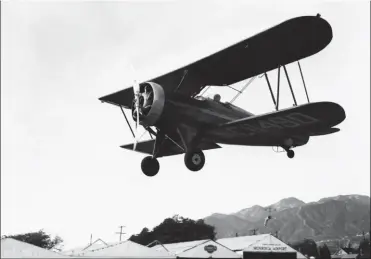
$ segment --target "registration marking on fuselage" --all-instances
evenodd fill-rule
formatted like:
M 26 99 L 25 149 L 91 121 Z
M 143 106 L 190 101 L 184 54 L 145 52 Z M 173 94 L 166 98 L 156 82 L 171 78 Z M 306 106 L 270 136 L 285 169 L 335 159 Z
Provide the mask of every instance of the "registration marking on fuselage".
M 305 114 L 294 112 L 296 113 L 291 113 L 287 115 L 281 116 L 272 116 L 271 118 L 254 120 L 253 118 L 251 122 L 249 120 L 244 123 L 238 124 L 232 127 L 227 127 L 228 132 L 229 131 L 245 134 L 252 136 L 258 133 L 266 132 L 272 129 L 280 130 L 284 129 L 295 128 L 305 125 L 313 124 L 319 121 L 319 120 L 315 118 Z

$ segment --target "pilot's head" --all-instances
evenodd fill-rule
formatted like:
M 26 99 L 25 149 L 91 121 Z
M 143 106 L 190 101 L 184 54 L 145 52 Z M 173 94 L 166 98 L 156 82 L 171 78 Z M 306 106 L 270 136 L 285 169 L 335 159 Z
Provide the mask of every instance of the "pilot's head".
M 218 94 L 215 94 L 213 100 L 214 98 L 214 101 L 220 102 L 221 98 L 222 97 Z

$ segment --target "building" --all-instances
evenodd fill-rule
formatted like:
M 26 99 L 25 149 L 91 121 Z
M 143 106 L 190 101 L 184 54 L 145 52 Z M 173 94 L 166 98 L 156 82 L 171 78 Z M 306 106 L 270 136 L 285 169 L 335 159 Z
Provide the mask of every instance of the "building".
M 358 254 L 344 254 L 340 255 L 332 255 L 331 258 L 334 259 L 359 259 L 360 257 L 360 255 Z
M 208 239 L 209 240 L 201 240 L 185 242 L 176 243 L 168 244 L 159 244 L 151 248 L 156 251 L 161 251 L 166 252 L 173 256 L 177 258 L 217 258 L 221 259 L 234 258 L 241 258 L 241 255 L 239 255 L 228 248 L 212 240 Z
M 222 238 L 217 240 L 217 242 L 229 248 L 235 252 L 243 255 L 243 259 L 252 258 L 284 258 L 307 259 L 304 255 L 294 249 L 282 241 L 270 234 L 261 234 L 263 235 L 242 236 L 238 237 Z
M 341 255 L 354 254 L 358 254 L 358 252 L 359 254 L 358 249 L 350 247 L 344 247 L 340 249 L 335 253 L 333 254 L 336 255 Z
M 359 249 L 348 247 L 345 247 L 341 248 L 331 256 L 334 259 L 356 259 L 361 258 L 361 256 L 358 250 Z M 368 257 L 367 257 L 365 258 L 370 258 Z
M 171 259 L 175 259 L 175 257 L 166 252 L 161 251 L 157 251 L 147 247 L 128 240 L 126 241 L 120 242 L 100 248 L 94 250 L 84 251 L 77 255 L 81 258 L 145 258 L 152 259 L 150 258 Z
M 84 246 L 78 247 L 62 252 L 64 255 L 73 256 L 77 256 L 82 253 L 89 251 L 94 250 L 108 246 L 113 244 L 115 243 L 108 243 L 99 238 L 93 242 Z
M 1 258 L 73 258 L 53 251 L 51 251 L 43 248 L 24 242 L 16 240 L 12 238 L 2 238 L 1 241 Z

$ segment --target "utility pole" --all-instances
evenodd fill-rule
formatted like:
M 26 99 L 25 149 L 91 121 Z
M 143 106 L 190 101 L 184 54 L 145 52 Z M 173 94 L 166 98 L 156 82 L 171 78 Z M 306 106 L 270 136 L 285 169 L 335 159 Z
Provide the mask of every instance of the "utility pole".
M 256 231 L 259 229 L 251 229 L 250 232 L 254 233 L 251 235 L 256 235 Z
M 265 209 L 268 213 L 269 216 L 271 216 L 272 212 L 277 210 L 271 207 L 269 207 Z
M 120 230 L 120 232 L 115 232 L 115 233 L 120 235 L 120 239 L 119 239 L 121 243 L 121 237 L 123 234 L 127 234 L 123 232 L 122 231 L 123 227 L 126 227 L 124 226 L 119 226 Z

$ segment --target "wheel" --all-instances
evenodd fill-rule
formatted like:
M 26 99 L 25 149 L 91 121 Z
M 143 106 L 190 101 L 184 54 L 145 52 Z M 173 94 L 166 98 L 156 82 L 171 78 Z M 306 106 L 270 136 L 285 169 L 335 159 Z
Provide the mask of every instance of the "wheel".
M 292 150 L 288 150 L 287 152 L 287 156 L 290 158 L 293 158 L 295 154 L 296 153 Z
M 188 169 L 192 171 L 198 171 L 202 169 L 205 163 L 205 157 L 202 151 L 200 150 L 196 150 L 198 151 L 188 152 L 186 153 L 184 159 L 185 164 Z
M 142 172 L 147 176 L 151 177 L 156 175 L 159 171 L 159 167 L 160 168 L 158 160 L 155 158 L 150 157 L 152 156 L 147 156 L 142 160 L 141 165 Z

